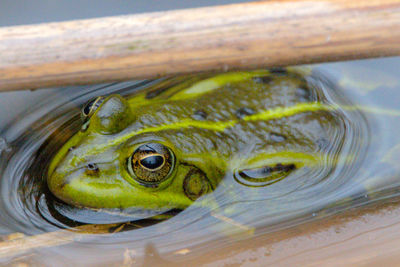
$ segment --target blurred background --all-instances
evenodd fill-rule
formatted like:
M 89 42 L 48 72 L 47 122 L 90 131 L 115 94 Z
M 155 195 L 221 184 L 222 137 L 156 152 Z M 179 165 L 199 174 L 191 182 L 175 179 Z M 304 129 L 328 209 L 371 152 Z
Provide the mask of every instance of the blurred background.
M 32 24 L 48 22 L 53 22 L 69 20 L 83 19 L 108 16 L 123 15 L 138 13 L 160 11 L 218 5 L 243 2 L 252 2 L 243 0 L 187 0 L 183 1 L 179 0 L 149 0 L 143 1 L 111 0 L 98 0 L 94 1 L 88 0 L 45 0 L 41 1 L 21 0 L 2 0 L 0 3 L 0 26 L 9 26 L 27 24 Z

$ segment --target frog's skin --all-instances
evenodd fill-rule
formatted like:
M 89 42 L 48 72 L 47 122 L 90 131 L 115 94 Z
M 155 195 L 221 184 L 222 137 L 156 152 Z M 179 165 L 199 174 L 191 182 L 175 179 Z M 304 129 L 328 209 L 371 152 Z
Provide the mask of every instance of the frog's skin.
M 317 163 L 325 151 L 321 143 L 327 143 L 334 138 L 340 141 L 342 136 L 340 115 L 334 114 L 324 96 L 315 89 L 311 89 L 305 78 L 293 71 L 262 71 L 225 73 L 212 77 L 196 76 L 183 81 L 170 79 L 127 98 L 116 95 L 107 96 L 93 107 L 92 113 L 83 126 L 56 154 L 49 167 L 47 183 L 50 190 L 56 197 L 69 204 L 80 207 L 105 208 L 184 209 L 199 197 L 214 190 L 227 172 L 238 172 L 250 179 L 282 179 L 294 170 Z M 158 159 L 162 161 L 163 154 L 169 160 L 163 169 L 154 171 L 144 170 L 136 165 L 137 172 L 154 177 L 140 180 L 128 165 L 132 158 L 141 158 L 141 153 L 132 154 L 140 147 L 146 149 L 146 144 L 149 149 L 160 148 Z

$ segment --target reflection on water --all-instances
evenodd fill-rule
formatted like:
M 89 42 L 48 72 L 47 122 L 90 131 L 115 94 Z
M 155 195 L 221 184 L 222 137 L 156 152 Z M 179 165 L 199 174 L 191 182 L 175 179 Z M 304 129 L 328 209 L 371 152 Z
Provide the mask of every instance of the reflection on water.
M 339 212 L 352 206 L 363 205 L 372 201 L 396 195 L 400 183 L 399 176 L 400 169 L 396 163 L 400 149 L 398 133 L 400 117 L 396 106 L 400 99 L 399 80 L 393 73 L 386 72 L 383 76 L 374 67 L 376 62 L 384 65 L 385 60 L 343 63 L 317 66 L 313 71 L 318 85 L 324 92 L 327 101 L 342 104 L 341 115 L 343 140 L 338 140 L 341 147 L 339 156 L 323 158 L 325 164 L 320 166 L 335 166 L 331 168 L 303 168 L 281 179 L 278 175 L 274 181 L 257 180 L 258 175 L 264 174 L 272 169 L 252 170 L 235 170 L 227 175 L 213 193 L 199 200 L 200 205 L 194 205 L 179 213 L 165 214 L 164 221 L 156 224 L 152 219 L 136 221 L 120 212 L 110 213 L 95 212 L 89 209 L 77 209 L 63 205 L 52 198 L 43 183 L 49 158 L 81 125 L 79 114 L 80 107 L 88 100 L 96 96 L 113 93 L 128 94 L 136 89 L 146 87 L 149 82 L 128 82 L 75 90 L 53 92 L 22 113 L 18 120 L 1 129 L 0 150 L 1 199 L 0 204 L 0 234 L 4 235 L 19 232 L 29 235 L 58 234 L 64 227 L 76 232 L 88 231 L 96 234 L 75 235 L 68 231 L 62 236 L 48 237 L 54 241 L 50 246 L 33 250 L 30 261 L 41 264 L 44 257 L 47 264 L 64 262 L 97 263 L 123 262 L 127 248 L 137 257 L 150 250 L 162 254 L 192 248 L 206 251 L 215 246 L 222 246 L 236 238 L 251 238 L 262 233 L 266 233 Z M 0 262 L 6 262 L 16 256 L 10 253 L 7 257 L 1 254 Z M 206 208 L 210 199 L 218 203 L 218 208 Z M 290 172 L 290 164 L 276 167 L 283 172 Z M 321 141 L 321 146 L 328 150 L 336 145 Z M 357 110 L 350 108 L 350 103 L 364 108 Z M 102 226 L 87 226 L 86 223 L 102 223 Z M 394 63 L 389 58 L 388 65 Z

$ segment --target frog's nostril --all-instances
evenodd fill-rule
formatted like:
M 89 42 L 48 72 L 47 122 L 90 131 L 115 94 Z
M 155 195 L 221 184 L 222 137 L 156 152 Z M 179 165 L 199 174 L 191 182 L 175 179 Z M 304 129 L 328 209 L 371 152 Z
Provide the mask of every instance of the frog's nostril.
M 86 174 L 91 175 L 95 175 L 99 173 L 99 168 L 96 163 L 90 163 L 86 165 Z

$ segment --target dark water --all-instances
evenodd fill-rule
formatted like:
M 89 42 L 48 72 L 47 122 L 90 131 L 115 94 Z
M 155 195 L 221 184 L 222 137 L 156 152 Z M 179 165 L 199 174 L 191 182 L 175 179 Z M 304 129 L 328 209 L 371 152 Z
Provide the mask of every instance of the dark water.
M 46 246 L 36 240 L 31 241 L 32 247 L 23 251 L 24 258 L 9 247 L 0 251 L 0 263 L 25 261 L 30 263 L 54 265 L 122 263 L 127 252 L 138 257 L 149 254 L 149 250 L 165 255 L 189 248 L 198 252 L 211 250 L 216 247 L 224 246 L 236 239 L 250 239 L 260 234 L 274 231 L 340 212 L 352 206 L 365 205 L 372 202 L 397 196 L 400 183 L 398 161 L 400 154 L 398 131 L 400 127 L 400 111 L 396 110 L 400 99 L 400 61 L 396 58 L 320 65 L 313 66 L 314 75 L 328 99 L 333 102 L 343 99 L 359 109 L 344 109 L 344 137 L 341 152 L 335 163 L 327 162 L 326 167 L 334 164 L 334 168 L 323 168 L 313 172 L 297 173 L 271 185 L 259 187 L 249 187 L 237 182 L 233 174 L 227 174 L 222 183 L 210 197 L 217 199 L 218 208 L 211 210 L 200 205 L 192 206 L 167 220 L 155 224 L 151 221 L 122 223 L 128 221 L 120 214 L 113 216 L 87 211 L 76 211 L 55 202 L 47 192 L 43 180 L 50 156 L 80 127 L 79 110 L 87 100 L 99 95 L 114 93 L 126 94 L 148 85 L 150 81 L 140 81 L 53 90 L 43 90 L 32 93 L 0 93 L 0 102 L 8 104 L 1 107 L 0 152 L 0 235 L 6 236 L 15 233 L 22 233 L 29 236 L 41 236 L 54 242 Z M 88 220 L 101 225 L 84 226 Z M 16 99 L 17 95 L 25 95 L 24 99 Z M 61 236 L 51 236 L 55 233 L 62 233 Z M 85 231 L 92 234 L 81 234 Z

